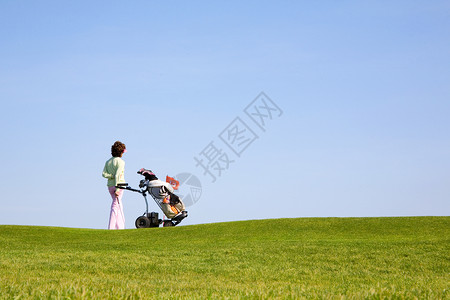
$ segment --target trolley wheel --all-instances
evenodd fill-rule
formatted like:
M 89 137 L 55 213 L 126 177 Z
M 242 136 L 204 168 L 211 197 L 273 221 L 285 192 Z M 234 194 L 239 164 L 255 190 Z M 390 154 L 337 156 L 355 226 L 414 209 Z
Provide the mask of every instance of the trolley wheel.
M 166 220 L 164 221 L 163 222 L 163 227 L 172 227 L 176 225 L 170 220 Z
M 149 228 L 151 223 L 149 218 L 148 218 L 145 216 L 141 216 L 136 219 L 135 224 L 136 228 Z

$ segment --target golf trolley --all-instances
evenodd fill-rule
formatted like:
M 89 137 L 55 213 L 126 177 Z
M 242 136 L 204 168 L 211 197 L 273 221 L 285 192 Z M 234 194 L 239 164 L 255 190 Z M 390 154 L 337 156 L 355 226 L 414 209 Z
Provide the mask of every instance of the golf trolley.
M 127 190 L 140 193 L 144 198 L 146 205 L 146 209 L 144 214 L 136 219 L 135 224 L 136 228 L 147 228 L 158 227 L 162 224 L 163 227 L 170 227 L 178 225 L 183 219 L 187 217 L 187 211 L 183 210 L 178 212 L 173 204 L 181 204 L 184 209 L 184 206 L 178 196 L 172 193 L 171 190 L 178 190 L 179 182 L 168 176 L 166 178 L 166 182 L 162 182 L 155 176 L 153 172 L 149 170 L 141 169 L 137 173 L 145 176 L 145 179 L 141 180 L 139 185 L 139 189 L 132 188 L 126 183 L 121 183 L 117 184 L 116 188 Z M 175 216 L 164 220 L 159 218 L 159 214 L 156 212 L 148 212 L 148 205 L 147 194 L 151 195 L 155 202 L 164 214 L 168 217 L 167 207 L 171 208 L 173 211 L 169 212 L 173 215 L 177 212 Z M 161 184 L 155 186 L 154 182 L 161 183 Z M 156 193 L 152 190 L 157 189 Z

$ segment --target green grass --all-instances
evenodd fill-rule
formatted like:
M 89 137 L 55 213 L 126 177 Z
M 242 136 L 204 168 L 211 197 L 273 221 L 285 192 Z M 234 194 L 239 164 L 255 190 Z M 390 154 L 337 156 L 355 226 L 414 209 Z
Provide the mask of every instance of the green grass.
M 312 218 L 248 221 L 152 229 L 114 231 L 44 227 L 0 226 L 0 298 L 7 299 L 39 298 L 44 299 L 116 299 L 120 298 L 139 299 L 232 298 L 267 299 L 271 298 L 394 299 L 450 299 L 450 217 L 410 217 L 404 218 Z

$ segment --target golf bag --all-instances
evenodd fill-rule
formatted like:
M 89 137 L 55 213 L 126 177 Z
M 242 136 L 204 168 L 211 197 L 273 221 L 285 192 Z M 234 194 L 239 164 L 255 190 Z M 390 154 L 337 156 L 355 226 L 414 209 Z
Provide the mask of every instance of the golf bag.
M 174 194 L 174 190 L 178 188 L 179 183 L 172 178 L 167 176 L 166 178 L 166 182 L 159 180 L 151 170 L 142 169 L 137 172 L 144 176 L 146 180 L 141 180 L 140 184 L 140 188 L 147 187 L 147 191 L 152 197 L 161 209 L 167 218 L 171 219 L 185 211 L 185 206 L 181 199 L 176 195 Z
M 163 223 L 163 227 L 174 226 L 178 225 L 182 220 L 188 216 L 185 206 L 181 199 L 174 193 L 174 190 L 178 189 L 179 182 L 168 176 L 166 178 L 166 182 L 160 181 L 151 170 L 141 169 L 136 173 L 143 175 L 146 179 L 140 180 L 139 189 L 130 188 L 127 183 L 117 185 L 116 188 L 125 189 L 142 194 L 145 200 L 146 206 L 146 210 L 144 214 L 136 219 L 135 226 L 138 228 L 159 227 Z M 168 219 L 164 220 L 158 218 L 158 212 L 153 212 L 149 213 L 148 208 L 147 193 L 151 195 L 155 202 L 163 212 Z

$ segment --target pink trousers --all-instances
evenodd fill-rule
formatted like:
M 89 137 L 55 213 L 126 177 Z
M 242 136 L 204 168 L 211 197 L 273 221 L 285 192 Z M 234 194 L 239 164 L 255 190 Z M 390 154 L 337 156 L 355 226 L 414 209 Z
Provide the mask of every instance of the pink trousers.
M 109 192 L 112 198 L 112 201 L 110 214 L 109 225 L 108 229 L 125 229 L 125 220 L 123 210 L 122 202 L 123 190 L 119 189 L 119 196 L 115 196 L 116 188 L 114 187 L 108 187 Z

